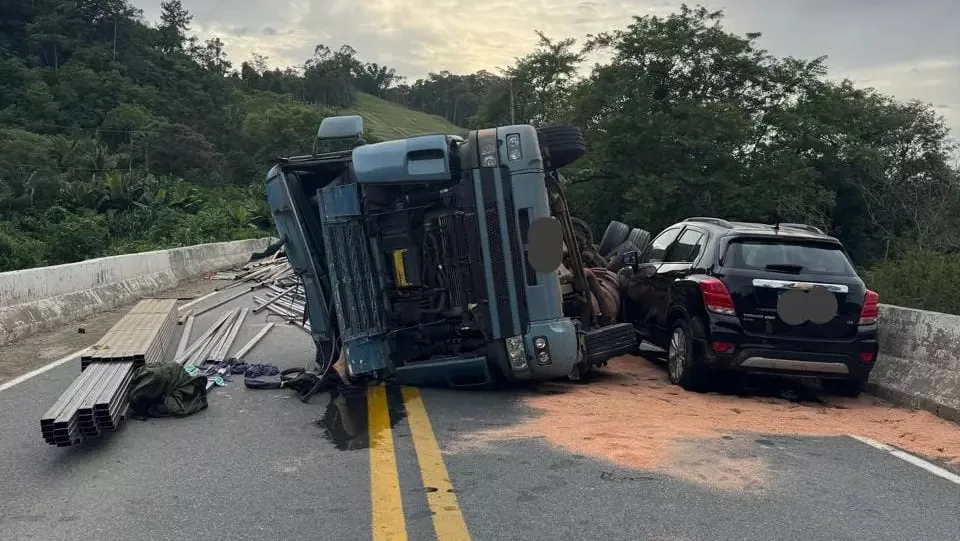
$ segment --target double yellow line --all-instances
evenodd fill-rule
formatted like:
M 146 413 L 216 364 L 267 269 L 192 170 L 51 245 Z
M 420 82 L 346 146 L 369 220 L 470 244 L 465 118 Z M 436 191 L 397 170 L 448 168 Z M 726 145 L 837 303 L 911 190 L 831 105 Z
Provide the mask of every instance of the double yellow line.
M 379 386 L 368 389 L 368 422 L 370 438 L 370 488 L 371 492 L 373 541 L 407 541 L 407 533 L 388 406 L 386 388 Z M 426 494 L 429 507 L 433 514 L 433 523 L 438 541 L 471 541 L 470 536 L 419 391 L 414 388 L 401 389 L 407 421 L 410 427 L 423 484 L 437 489 Z

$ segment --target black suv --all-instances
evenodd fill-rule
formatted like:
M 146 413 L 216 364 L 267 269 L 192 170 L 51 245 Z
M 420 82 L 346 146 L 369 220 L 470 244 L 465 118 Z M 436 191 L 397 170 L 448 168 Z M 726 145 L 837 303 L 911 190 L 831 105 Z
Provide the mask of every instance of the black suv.
M 620 271 L 624 302 L 624 321 L 632 321 L 641 338 L 666 351 L 670 381 L 689 390 L 701 390 L 707 382 L 713 369 L 818 377 L 826 391 L 853 397 L 863 392 L 878 351 L 878 295 L 865 287 L 840 241 L 809 225 L 783 223 L 775 225 L 735 222 L 714 218 L 690 218 L 665 229 L 644 250 L 626 252 L 620 257 L 625 267 Z M 815 288 L 820 296 L 834 294 L 837 302 L 827 299 L 831 312 L 817 318 L 789 317 L 784 321 L 782 296 L 791 290 L 791 302 L 803 313 L 814 297 L 802 296 Z

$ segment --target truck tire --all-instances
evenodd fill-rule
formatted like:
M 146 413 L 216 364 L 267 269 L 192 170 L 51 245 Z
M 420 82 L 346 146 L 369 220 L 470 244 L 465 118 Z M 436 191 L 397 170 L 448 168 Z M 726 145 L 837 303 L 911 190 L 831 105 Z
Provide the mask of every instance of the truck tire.
M 592 230 L 588 224 L 582 219 L 575 217 L 571 217 L 571 222 L 572 222 L 575 235 L 585 240 L 587 246 L 581 246 L 581 249 L 589 248 L 593 245 L 594 241 Z
M 638 252 L 638 256 L 642 257 L 650 244 L 651 237 L 650 233 L 645 230 L 638 228 L 633 228 L 627 236 L 627 241 L 633 244 L 636 248 Z
M 630 228 L 627 224 L 617 221 L 611 221 L 603 235 L 598 250 L 601 256 L 605 257 L 609 256 L 612 251 L 625 242 L 630 232 Z
M 540 145 L 542 151 L 549 162 L 549 167 L 553 169 L 560 169 L 573 163 L 585 153 L 586 147 L 584 138 L 581 129 L 574 125 L 559 125 L 555 126 L 542 127 L 537 130 Z
M 630 251 L 639 251 L 639 248 L 629 240 L 627 240 L 617 247 L 607 258 L 607 263 L 606 268 L 611 271 L 618 272 L 623 266 L 620 260 L 623 253 Z

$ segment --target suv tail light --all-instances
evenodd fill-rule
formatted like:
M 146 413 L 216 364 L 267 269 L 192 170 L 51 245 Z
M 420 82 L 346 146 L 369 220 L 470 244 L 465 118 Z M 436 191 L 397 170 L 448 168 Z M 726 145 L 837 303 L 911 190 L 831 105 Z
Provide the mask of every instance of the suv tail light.
M 700 286 L 705 306 L 708 311 L 719 314 L 728 315 L 734 315 L 736 314 L 732 298 L 724 283 L 718 279 L 714 278 L 709 278 L 700 282 Z
M 869 325 L 874 324 L 877 322 L 879 314 L 879 295 L 875 292 L 871 290 L 867 290 L 865 296 L 859 320 L 859 325 Z

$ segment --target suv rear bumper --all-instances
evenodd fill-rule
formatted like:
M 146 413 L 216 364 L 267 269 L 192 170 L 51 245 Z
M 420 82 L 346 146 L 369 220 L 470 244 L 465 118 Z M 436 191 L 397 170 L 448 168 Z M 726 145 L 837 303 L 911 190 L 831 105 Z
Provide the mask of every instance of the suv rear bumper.
M 713 327 L 705 347 L 705 361 L 714 368 L 754 373 L 764 373 L 838 379 L 866 379 L 873 368 L 878 351 L 877 325 L 861 327 L 856 338 L 848 341 L 760 338 L 730 331 L 726 328 Z M 717 342 L 733 345 L 733 351 L 716 351 Z M 862 360 L 864 355 L 869 357 L 869 361 Z

